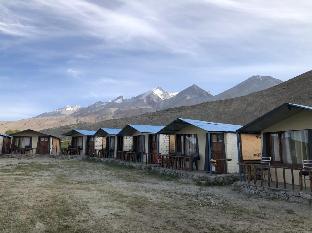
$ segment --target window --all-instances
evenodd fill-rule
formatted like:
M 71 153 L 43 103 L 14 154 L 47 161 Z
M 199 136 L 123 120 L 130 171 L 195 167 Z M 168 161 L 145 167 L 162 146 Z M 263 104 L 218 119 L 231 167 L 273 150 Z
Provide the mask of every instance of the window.
M 211 141 L 214 142 L 220 142 L 220 143 L 224 142 L 224 134 L 222 133 L 218 133 L 216 134 L 212 134 L 212 138 Z
M 273 161 L 281 162 L 285 164 L 301 164 L 303 160 L 308 159 L 312 159 L 309 153 L 309 135 L 308 130 L 299 130 L 297 131 L 290 131 L 278 133 L 269 133 L 267 136 L 267 141 L 268 145 L 267 152 L 268 154 L 265 156 L 271 156 Z
M 281 161 L 280 152 L 280 135 L 277 133 L 273 133 L 268 135 L 269 139 L 269 156 L 273 158 L 271 160 L 280 162 Z
M 196 154 L 198 151 L 198 142 L 197 135 L 193 134 L 190 134 L 186 135 L 178 135 L 177 138 L 177 152 L 181 152 L 181 154 L 190 156 Z
M 300 164 L 302 163 L 302 160 L 309 159 L 311 159 L 311 154 L 309 157 L 309 151 L 308 134 L 308 130 L 303 130 L 299 131 L 291 131 L 285 132 L 282 134 L 282 138 L 283 158 L 285 162 L 285 163 Z

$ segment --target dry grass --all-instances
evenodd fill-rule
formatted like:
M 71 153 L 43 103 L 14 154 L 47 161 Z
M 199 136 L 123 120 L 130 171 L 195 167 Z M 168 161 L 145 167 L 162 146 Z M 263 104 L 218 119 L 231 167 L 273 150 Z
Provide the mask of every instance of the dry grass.
M 32 160 L 0 159 L 0 232 L 123 232 L 265 232 L 311 232 L 312 210 L 307 207 L 278 201 L 273 201 L 246 197 L 232 191 L 230 187 L 201 187 L 173 179 L 168 180 L 136 170 L 82 161 L 67 161 L 37 158 Z

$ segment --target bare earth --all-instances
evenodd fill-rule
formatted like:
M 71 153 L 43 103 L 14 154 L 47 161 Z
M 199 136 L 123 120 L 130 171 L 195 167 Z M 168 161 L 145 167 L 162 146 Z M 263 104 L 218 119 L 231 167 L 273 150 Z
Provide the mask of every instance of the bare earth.
M 182 181 L 149 174 L 136 170 L 90 162 L 69 160 L 57 160 L 46 158 L 25 159 L 1 158 L 0 163 L 0 232 L 147 232 L 299 232 L 312 232 L 312 209 L 307 206 L 279 201 L 267 200 L 245 196 L 234 191 L 229 187 L 202 187 Z

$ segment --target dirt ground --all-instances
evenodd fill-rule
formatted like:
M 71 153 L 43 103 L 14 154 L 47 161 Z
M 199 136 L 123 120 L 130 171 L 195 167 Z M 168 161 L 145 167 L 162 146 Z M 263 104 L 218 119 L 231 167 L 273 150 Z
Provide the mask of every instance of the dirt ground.
M 46 158 L 25 159 L 4 158 L 0 160 L 0 232 L 148 232 L 257 232 L 312 232 L 312 209 L 307 206 L 279 201 L 248 197 L 232 190 L 231 187 L 204 187 L 171 178 L 162 177 L 137 170 L 91 162 L 70 160 L 58 160 Z

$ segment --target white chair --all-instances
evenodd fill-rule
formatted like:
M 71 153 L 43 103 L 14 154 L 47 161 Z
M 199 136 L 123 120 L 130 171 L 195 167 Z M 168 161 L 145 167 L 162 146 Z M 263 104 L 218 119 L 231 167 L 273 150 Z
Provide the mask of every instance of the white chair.
M 303 167 L 301 171 L 300 170 L 300 175 L 303 176 L 304 186 L 305 184 L 305 190 L 306 188 L 306 180 L 310 180 L 310 173 L 312 170 L 312 160 L 303 160 L 302 165 L 303 163 Z M 308 178 L 308 179 L 306 178 L 307 176 Z

